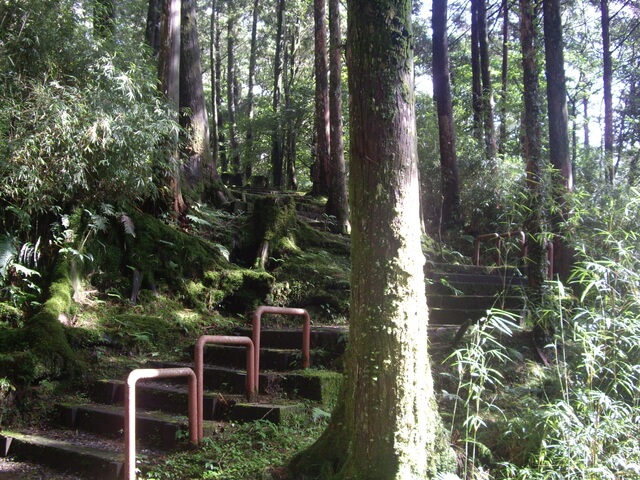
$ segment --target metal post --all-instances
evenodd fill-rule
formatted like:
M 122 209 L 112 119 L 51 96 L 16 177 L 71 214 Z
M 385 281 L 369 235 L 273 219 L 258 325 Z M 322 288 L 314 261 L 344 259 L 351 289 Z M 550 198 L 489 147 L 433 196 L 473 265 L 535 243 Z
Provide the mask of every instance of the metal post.
M 203 426 L 204 418 L 204 346 L 209 343 L 221 344 L 242 345 L 246 346 L 246 376 L 245 387 L 247 398 L 250 402 L 255 395 L 257 390 L 257 386 L 256 379 L 258 375 L 257 371 L 253 372 L 256 366 L 255 359 L 255 350 L 253 341 L 249 337 L 241 336 L 203 335 L 198 340 L 195 347 L 194 357 L 195 373 L 197 384 L 197 419 L 198 443 L 201 443 L 204 437 Z
M 125 480 L 135 480 L 136 476 L 135 461 L 136 417 L 136 403 L 135 388 L 137 381 L 141 379 L 175 377 L 185 376 L 188 377 L 189 428 L 191 442 L 197 445 L 197 430 L 196 415 L 197 411 L 196 398 L 196 376 L 192 369 L 184 368 L 146 369 L 137 369 L 132 371 L 129 375 L 127 379 L 125 391 Z
M 305 309 L 297 308 L 267 306 L 260 306 L 254 312 L 252 316 L 252 337 L 256 353 L 255 356 L 255 367 L 254 371 L 256 376 L 255 382 L 256 388 L 259 388 L 259 378 L 260 346 L 261 318 L 263 313 L 303 316 L 302 347 L 302 368 L 305 369 L 309 367 L 310 363 L 310 317 L 308 313 Z

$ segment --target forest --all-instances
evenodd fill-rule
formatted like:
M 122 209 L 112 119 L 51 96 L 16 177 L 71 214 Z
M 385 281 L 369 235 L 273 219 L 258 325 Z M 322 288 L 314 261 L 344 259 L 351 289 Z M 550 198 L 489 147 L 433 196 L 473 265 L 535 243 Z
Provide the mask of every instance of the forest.
M 51 470 L 11 452 L 10 445 L 35 432 L 59 432 L 53 421 L 65 405 L 94 404 L 96 386 L 160 362 L 186 362 L 201 335 L 243 336 L 257 307 L 304 308 L 312 315 L 312 329 L 338 331 L 339 358 L 317 352 L 306 375 L 323 381 L 322 399 L 303 398 L 302 386 L 289 393 L 282 387 L 295 373 L 257 372 L 256 404 L 284 403 L 297 413 L 281 423 L 260 417 L 254 423 L 230 420 L 236 401 L 232 394 L 214 393 L 228 410 L 223 422 L 207 425 L 208 436 L 194 448 L 180 426 L 168 452 L 150 453 L 124 471 L 145 479 L 640 479 L 640 1 L 636 0 L 274 0 L 0 0 L 0 445 L 0 478 L 123 478 L 80 474 L 72 464 Z M 267 324 L 277 332 L 301 327 L 283 314 Z M 488 279 L 498 279 L 490 293 L 480 293 Z M 286 366 L 298 372 L 300 353 Z M 123 427 L 111 435 L 121 441 Z

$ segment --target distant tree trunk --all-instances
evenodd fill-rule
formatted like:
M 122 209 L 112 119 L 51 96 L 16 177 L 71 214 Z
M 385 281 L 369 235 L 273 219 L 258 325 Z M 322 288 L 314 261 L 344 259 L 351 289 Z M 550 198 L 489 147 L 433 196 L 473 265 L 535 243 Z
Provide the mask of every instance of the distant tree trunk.
M 251 37 L 249 63 L 247 102 L 247 115 L 248 121 L 245 139 L 246 139 L 246 148 L 247 156 L 245 166 L 245 179 L 251 180 L 253 164 L 256 160 L 254 152 L 253 137 L 254 103 L 254 89 L 256 65 L 257 37 L 257 30 L 259 6 L 259 0 L 254 0 L 253 7 Z
M 315 44 L 314 50 L 315 64 L 315 124 L 316 146 L 315 150 L 316 156 L 312 173 L 313 193 L 317 195 L 328 195 L 331 171 L 330 166 L 330 150 L 329 91 L 327 67 L 327 47 L 325 13 L 326 15 L 325 4 L 326 0 L 314 0 L 314 22 Z
M 200 53 L 196 20 L 196 0 L 182 0 L 182 11 L 180 65 L 180 124 L 189 134 L 183 145 L 186 161 L 184 165 L 184 178 L 185 184 L 189 190 L 188 194 L 194 199 L 199 199 L 204 191 L 205 184 L 204 171 L 214 171 L 210 150 L 209 126 L 203 88 L 200 60 Z
M 502 156 L 506 154 L 507 133 L 507 114 L 508 110 L 507 106 L 508 96 L 508 68 L 509 64 L 508 60 L 509 52 L 509 0 L 502 0 L 503 25 L 502 26 L 502 55 L 501 78 L 500 113 L 500 126 L 498 148 L 498 154 Z
M 341 82 L 342 64 L 341 60 L 342 42 L 340 25 L 339 0 L 329 0 L 330 60 L 330 76 L 329 99 L 330 121 L 330 150 L 331 170 L 329 194 L 326 207 L 326 213 L 335 217 L 337 231 L 346 234 L 350 233 L 349 213 L 346 168 L 344 153 L 342 109 L 342 89 Z
M 212 162 L 216 165 L 220 163 L 219 152 L 219 127 L 218 120 L 219 114 L 218 110 L 219 74 L 216 67 L 217 53 L 217 42 L 216 42 L 218 26 L 217 15 L 218 17 L 217 6 L 217 0 L 211 0 L 210 30 L 210 66 L 211 88 L 211 133 L 210 137 L 211 141 L 211 146 Z
M 237 181 L 237 176 L 242 176 L 243 173 L 241 167 L 240 160 L 239 143 L 237 135 L 236 115 L 237 95 L 235 64 L 235 41 L 236 13 L 232 11 L 232 5 L 229 4 L 229 9 L 227 21 L 227 97 L 229 140 L 232 173 Z
M 485 0 L 477 0 L 478 36 L 481 68 L 482 90 L 482 115 L 484 127 L 484 137 L 486 157 L 492 161 L 493 166 L 497 151 L 494 122 L 493 101 L 493 93 L 490 70 L 490 61 L 488 43 L 488 32 Z
M 549 153 L 554 172 L 551 178 L 554 201 L 556 205 L 555 212 L 551 217 L 554 249 L 554 271 L 563 282 L 568 280 L 573 261 L 571 251 L 564 238 L 563 226 L 570 215 L 570 209 L 567 196 L 573 189 L 573 174 L 570 154 L 567 103 L 566 83 L 564 69 L 564 47 L 560 6 L 560 0 L 543 0 L 546 73 L 549 128 Z
M 351 303 L 349 349 L 346 359 L 346 375 L 339 402 L 327 430 L 315 444 L 297 457 L 292 466 L 294 471 L 308 471 L 317 479 L 319 474 L 336 479 L 406 480 L 435 478 L 446 452 L 434 395 L 427 345 L 428 313 L 424 285 L 424 259 L 421 249 L 416 130 L 413 103 L 413 59 L 409 0 L 389 0 L 381 2 L 350 0 L 348 4 L 348 59 L 350 102 L 350 199 L 352 210 Z
M 612 80 L 613 76 L 612 69 L 612 59 L 610 45 L 610 22 L 608 0 L 600 0 L 601 12 L 603 55 L 603 70 L 604 104 L 605 115 L 604 116 L 604 148 L 605 176 L 606 180 L 609 184 L 613 184 L 614 177 L 613 158 L 614 139 L 613 126 L 613 113 Z
M 224 131 L 224 118 L 222 112 L 223 99 L 221 82 L 222 76 L 222 60 L 220 44 L 221 41 L 222 29 L 218 27 L 215 33 L 216 34 L 215 41 L 216 56 L 215 61 L 215 76 L 216 80 L 215 87 L 215 95 L 217 108 L 218 128 L 218 149 L 221 171 L 228 171 L 228 161 L 226 145 L 226 137 Z
M 289 29 L 287 53 L 285 57 L 285 61 L 287 76 L 284 85 L 285 107 L 287 111 L 291 111 L 292 103 L 291 92 L 297 69 L 295 54 L 300 41 L 300 21 L 296 18 L 295 26 Z M 297 135 L 298 126 L 293 118 L 289 116 L 286 126 L 285 139 L 286 150 L 285 155 L 286 185 L 287 188 L 294 191 L 298 189 L 298 185 L 296 169 Z
M 115 33 L 115 6 L 113 0 L 94 0 L 93 11 L 93 26 L 96 36 L 102 38 L 112 38 Z
M 160 25 L 161 17 L 160 0 L 149 0 L 147 19 L 146 23 L 145 38 L 147 44 L 152 50 L 155 56 L 159 54 L 161 37 L 160 39 Z
M 546 273 L 546 253 L 543 235 L 544 231 L 544 188 L 541 129 L 541 99 L 539 81 L 540 72 L 536 56 L 538 31 L 537 17 L 534 0 L 520 0 L 520 31 L 523 67 L 524 118 L 523 123 L 523 152 L 526 163 L 526 183 L 529 195 L 528 216 L 525 220 L 524 227 L 527 234 L 528 256 L 528 279 L 533 305 L 542 305 L 543 289 Z M 546 330 L 537 317 L 538 308 L 532 309 L 535 333 L 538 342 L 542 342 Z M 545 345 L 538 343 L 538 347 Z
M 473 134 L 479 146 L 483 144 L 484 139 L 482 101 L 482 89 L 481 66 L 479 42 L 479 31 L 478 6 L 479 0 L 471 0 L 470 6 L 471 10 L 471 56 L 472 78 L 472 101 L 473 123 Z
M 272 104 L 275 120 L 272 132 L 272 144 L 271 163 L 274 188 L 281 189 L 283 184 L 283 159 L 282 132 L 280 116 L 280 106 L 282 82 L 283 58 L 284 39 L 285 5 L 285 0 L 278 0 L 276 14 L 277 18 L 276 37 L 276 47 L 274 61 L 273 91 Z
M 458 168 L 456 153 L 456 141 L 453 120 L 453 113 L 451 93 L 447 31 L 447 0 L 434 0 L 432 6 L 433 54 L 433 86 L 438 118 L 441 173 L 442 203 L 442 223 L 441 228 L 446 231 L 461 224 L 460 211 L 460 192 Z
M 166 0 L 162 3 L 161 18 L 161 38 L 158 62 L 158 73 L 161 91 L 175 110 L 177 122 L 178 118 L 181 37 L 180 33 L 181 27 L 181 0 Z M 169 180 L 169 188 L 172 197 L 171 201 L 173 213 L 178 217 L 186 215 L 187 207 L 182 194 L 180 158 L 178 148 L 178 138 L 174 138 L 169 146 L 169 150 L 173 165 L 172 174 Z

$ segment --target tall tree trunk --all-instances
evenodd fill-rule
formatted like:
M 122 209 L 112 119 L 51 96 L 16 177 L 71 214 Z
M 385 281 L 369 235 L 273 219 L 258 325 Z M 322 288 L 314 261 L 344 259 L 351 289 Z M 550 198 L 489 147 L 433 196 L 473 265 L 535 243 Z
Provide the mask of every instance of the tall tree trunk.
M 490 60 L 488 44 L 488 32 L 485 0 L 477 0 L 478 35 L 481 68 L 482 90 L 482 115 L 484 127 L 484 134 L 485 150 L 487 158 L 491 160 L 493 165 L 495 160 L 497 149 L 493 114 L 493 93 L 490 70 Z
M 145 34 L 145 40 L 147 44 L 152 50 L 155 56 L 159 54 L 161 37 L 160 39 L 160 32 L 161 10 L 160 0 L 149 0 Z
M 500 124 L 498 148 L 498 154 L 502 156 L 506 154 L 507 133 L 508 91 L 509 41 L 509 0 L 502 0 L 502 11 L 503 15 L 502 34 L 502 53 L 501 76 L 500 114 Z
M 328 195 L 330 187 L 330 177 L 331 173 L 330 162 L 330 146 L 329 91 L 327 65 L 328 65 L 327 54 L 326 24 L 325 17 L 326 13 L 325 4 L 326 0 L 314 0 L 314 27 L 315 39 L 314 54 L 315 60 L 314 64 L 315 80 L 315 126 L 316 146 L 315 151 L 316 155 L 312 177 L 313 185 L 313 193 L 317 195 Z
M 231 167 L 236 183 L 242 184 L 241 178 L 243 174 L 240 163 L 239 140 L 238 142 L 236 119 L 237 94 L 235 66 L 235 29 L 236 15 L 230 3 L 227 21 L 227 95 L 228 120 L 230 154 L 231 160 Z
M 481 66 L 479 42 L 479 34 L 478 4 L 480 0 L 471 0 L 470 6 L 471 10 L 471 56 L 472 78 L 472 101 L 473 123 L 473 134 L 479 146 L 483 144 L 484 138 L 482 104 L 482 89 Z
M 609 184 L 613 184 L 615 172 L 613 166 L 613 153 L 614 143 L 613 122 L 612 73 L 612 59 L 610 45 L 610 28 L 609 5 L 608 0 L 600 0 L 601 14 L 602 39 L 603 53 L 603 76 L 604 98 L 604 108 L 605 112 L 604 119 L 604 148 L 605 176 L 606 180 Z
M 282 132 L 280 116 L 280 101 L 282 85 L 283 56 L 284 40 L 285 0 L 278 0 L 276 14 L 277 18 L 276 37 L 276 46 L 274 62 L 273 91 L 272 104 L 275 120 L 272 133 L 272 144 L 271 163 L 274 188 L 280 189 L 283 184 L 283 159 Z
M 245 165 L 245 179 L 250 180 L 252 173 L 253 165 L 256 160 L 254 152 L 253 137 L 254 103 L 254 89 L 256 65 L 257 45 L 257 32 L 259 5 L 259 0 L 254 0 L 253 7 L 249 64 L 247 102 L 247 115 L 248 121 L 245 139 L 246 139 L 246 147 L 247 157 Z
M 447 31 L 447 0 L 434 0 L 432 6 L 433 56 L 433 88 L 438 118 L 441 173 L 442 203 L 441 207 L 442 229 L 448 230 L 460 225 L 460 192 L 458 166 L 456 152 L 456 142 L 453 119 L 453 111 L 451 93 L 448 46 Z
M 573 176 L 569 144 L 569 138 L 566 83 L 564 69 L 564 47 L 562 31 L 562 23 L 560 7 L 560 0 L 543 0 L 545 52 L 549 130 L 549 152 L 551 164 L 555 170 L 551 178 L 555 206 L 554 213 L 551 219 L 552 225 L 554 252 L 554 271 L 562 281 L 568 281 L 572 264 L 572 257 L 571 250 L 564 239 L 563 225 L 567 222 L 570 215 L 570 209 L 567 196 L 573 189 Z
M 221 171 L 228 171 L 228 161 L 226 143 L 226 137 L 224 131 L 224 118 L 222 114 L 223 97 L 222 92 L 222 66 L 221 43 L 222 29 L 218 27 L 215 32 L 215 52 L 216 56 L 215 61 L 215 75 L 216 81 L 215 86 L 215 96 L 217 108 L 218 128 L 218 151 Z
M 183 144 L 183 152 L 187 158 L 183 167 L 184 173 L 184 184 L 188 189 L 188 195 L 195 200 L 200 199 L 205 187 L 204 171 L 215 171 L 211 166 L 212 160 L 209 147 L 210 145 L 209 126 L 203 88 L 200 60 L 200 53 L 196 20 L 196 0 L 182 0 L 181 48 L 180 53 L 180 123 L 189 135 Z
M 539 80 L 540 72 L 536 55 L 538 34 L 537 15 L 534 0 L 520 0 L 520 32 L 523 68 L 524 115 L 523 126 L 523 152 L 526 163 L 526 185 L 529 193 L 528 216 L 525 220 L 524 227 L 527 234 L 528 258 L 528 279 L 533 305 L 541 305 L 546 271 L 545 245 L 543 235 L 544 229 L 544 188 L 541 129 L 541 98 Z M 540 342 L 546 330 L 535 316 L 538 309 L 532 309 L 536 335 Z
M 217 57 L 217 41 L 218 21 L 217 0 L 211 0 L 210 31 L 210 66 L 211 88 L 211 147 L 212 161 L 216 165 L 220 163 L 219 152 L 219 126 L 218 121 L 219 114 L 218 110 L 219 74 L 216 67 Z
M 344 153 L 342 109 L 342 88 L 341 83 L 342 63 L 341 59 L 342 43 L 340 24 L 339 0 L 329 0 L 330 60 L 330 76 L 329 99 L 330 121 L 330 149 L 331 171 L 329 194 L 326 207 L 326 213 L 335 217 L 337 231 L 347 234 L 350 232 L 349 213 L 346 168 Z
M 350 110 L 350 198 L 352 209 L 351 305 L 349 351 L 346 358 L 346 376 L 338 406 L 324 435 L 293 463 L 294 470 L 315 468 L 315 475 L 321 473 L 336 479 L 412 480 L 434 478 L 448 448 L 441 448 L 440 423 L 435 401 L 427 345 L 428 310 L 425 295 L 420 223 L 415 116 L 413 105 L 413 56 L 409 0 L 349 0 L 348 7 L 347 59 L 349 72 Z M 336 466 L 338 475 L 330 475 Z
M 289 28 L 288 40 L 286 52 L 285 61 L 287 75 L 284 84 L 285 107 L 287 111 L 291 111 L 292 105 L 292 87 L 295 80 L 297 67 L 296 62 L 296 53 L 300 40 L 300 23 L 299 19 L 295 19 L 294 26 Z M 296 169 L 297 137 L 297 132 L 299 128 L 295 120 L 292 116 L 288 116 L 285 132 L 285 158 L 286 184 L 287 188 L 294 191 L 298 189 L 298 183 Z
M 161 18 L 161 39 L 158 63 L 158 73 L 161 91 L 175 110 L 176 120 L 178 120 L 179 98 L 180 61 L 181 39 L 181 0 L 166 0 L 162 3 Z M 174 138 L 168 147 L 173 165 L 171 177 L 169 181 L 169 189 L 172 197 L 170 200 L 173 212 L 178 218 L 186 214 L 187 207 L 182 194 L 181 173 L 178 146 L 178 138 Z

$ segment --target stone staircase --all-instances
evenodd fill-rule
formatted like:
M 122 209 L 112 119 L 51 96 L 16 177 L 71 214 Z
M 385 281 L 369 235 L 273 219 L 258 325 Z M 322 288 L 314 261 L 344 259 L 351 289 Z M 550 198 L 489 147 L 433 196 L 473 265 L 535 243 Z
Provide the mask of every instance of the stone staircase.
M 205 350 L 203 417 L 205 435 L 227 421 L 244 422 L 263 419 L 276 423 L 286 422 L 288 416 L 300 411 L 304 402 L 325 406 L 333 402 L 341 376 L 336 370 L 345 345 L 345 329 L 322 327 L 311 330 L 311 370 L 299 369 L 301 335 L 300 330 L 262 330 L 258 396 L 248 403 L 245 396 L 245 347 L 209 345 Z M 46 430 L 4 431 L 0 436 L 1 456 L 23 461 L 46 464 L 53 469 L 85 479 L 118 480 L 124 478 L 124 438 L 125 420 L 124 405 L 125 379 L 108 379 L 89 385 L 87 402 L 55 405 L 52 426 Z M 187 447 L 188 413 L 187 382 L 185 378 L 139 381 L 136 390 L 136 423 L 137 467 L 143 469 L 148 459 L 157 458 L 176 448 Z M 147 364 L 145 368 L 193 367 L 193 363 L 172 363 L 155 361 Z M 237 330 L 236 335 L 251 335 L 247 330 Z
M 244 422 L 264 419 L 275 423 L 286 422 L 288 417 L 299 410 L 304 401 L 326 406 L 332 402 L 340 380 L 341 358 L 347 339 L 346 328 L 330 327 L 311 327 L 311 366 L 319 369 L 301 370 L 301 329 L 264 329 L 261 336 L 259 388 L 257 398 L 249 403 L 244 396 L 246 351 L 242 346 L 208 345 L 204 352 L 204 430 L 211 432 L 222 422 Z M 3 432 L 0 436 L 1 456 L 46 464 L 59 471 L 70 473 L 84 479 L 117 480 L 124 478 L 123 434 L 125 419 L 123 406 L 125 378 L 101 380 L 89 386 L 87 402 L 55 405 L 54 427 L 44 431 Z M 497 308 L 521 317 L 524 308 L 523 293 L 527 280 L 517 269 L 504 267 L 482 267 L 430 264 L 426 268 L 428 306 L 430 310 L 430 344 L 436 349 L 450 352 L 471 323 L 486 317 L 489 309 Z M 137 405 L 136 422 L 138 467 L 143 469 L 148 459 L 157 458 L 174 449 L 187 446 L 188 402 L 186 378 L 140 381 L 136 389 Z M 194 367 L 192 362 L 151 361 L 144 368 Z M 251 336 L 250 327 L 234 332 L 239 336 Z M 439 337 L 436 332 L 446 331 L 447 335 Z

